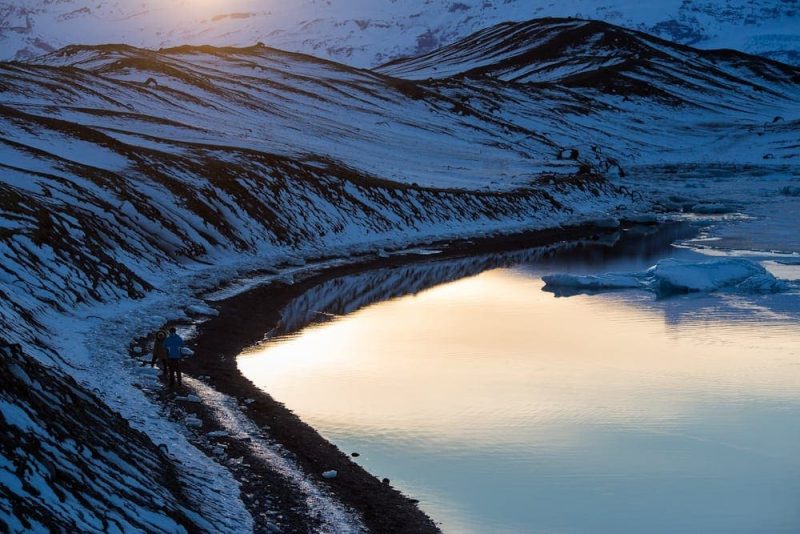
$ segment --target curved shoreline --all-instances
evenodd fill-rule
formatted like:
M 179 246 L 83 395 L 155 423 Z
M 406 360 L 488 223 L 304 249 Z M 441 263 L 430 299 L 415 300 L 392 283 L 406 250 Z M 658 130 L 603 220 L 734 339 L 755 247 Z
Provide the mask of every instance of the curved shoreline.
M 389 484 L 381 482 L 282 404 L 258 388 L 239 371 L 236 358 L 244 349 L 263 340 L 264 333 L 277 325 L 283 308 L 294 299 L 313 287 L 328 280 L 361 271 L 431 261 L 431 256 L 404 255 L 385 258 L 371 258 L 314 272 L 290 285 L 278 281 L 253 288 L 214 304 L 220 314 L 200 324 L 192 345 L 197 355 L 187 362 L 186 369 L 191 375 L 208 377 L 208 383 L 218 391 L 247 404 L 247 416 L 260 428 L 269 427 L 269 436 L 287 450 L 303 471 L 324 487 L 328 487 L 341 502 L 359 513 L 367 530 L 374 532 L 440 532 L 439 528 L 417 505 L 418 501 L 403 494 Z M 455 258 L 490 252 L 505 252 L 600 236 L 617 230 L 584 225 L 575 227 L 529 232 L 507 236 L 426 244 L 442 251 L 436 258 Z M 291 521 L 291 532 L 311 531 L 312 527 L 296 515 Z M 338 472 L 337 478 L 324 479 L 320 473 L 332 469 Z M 285 494 L 291 493 L 291 488 L 276 488 Z

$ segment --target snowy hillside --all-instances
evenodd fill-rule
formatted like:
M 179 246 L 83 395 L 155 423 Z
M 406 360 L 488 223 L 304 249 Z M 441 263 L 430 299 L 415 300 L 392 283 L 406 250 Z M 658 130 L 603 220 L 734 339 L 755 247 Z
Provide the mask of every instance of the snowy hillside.
M 577 21 L 547 20 L 493 28 L 431 55 L 386 66 L 383 71 L 408 77 L 459 76 L 422 82 L 404 80 L 259 46 L 242 49 L 181 47 L 156 53 L 123 46 L 69 47 L 29 64 L 0 63 L 0 164 L 3 170 L 3 233 L 0 237 L 3 279 L 14 287 L 3 308 L 3 323 L 42 307 L 67 309 L 88 301 L 140 296 L 150 288 L 152 276 L 170 265 L 243 251 L 263 253 L 283 247 L 319 248 L 389 238 L 399 230 L 426 236 L 548 225 L 601 212 L 617 202 L 610 186 L 587 177 L 570 179 L 581 171 L 620 172 L 632 165 L 699 162 L 785 164 L 795 162 L 800 70 L 734 53 L 703 53 L 602 24 Z M 34 337 L 29 316 L 15 331 Z
M 452 110 L 454 103 L 416 84 L 259 47 L 244 50 L 183 48 L 159 54 L 123 47 L 66 48 L 37 64 L 0 64 L 0 324 L 7 336 L 41 361 L 61 366 L 97 395 L 152 440 L 169 443 L 189 506 L 200 511 L 209 532 L 244 530 L 243 505 L 229 500 L 239 488 L 185 439 L 178 424 L 167 422 L 148 396 L 156 382 L 127 354 L 130 341 L 177 317 L 196 292 L 247 269 L 279 266 L 305 258 L 403 246 L 427 240 L 538 228 L 586 220 L 631 204 L 632 198 L 593 174 L 577 177 L 578 162 L 557 160 L 558 148 L 546 140 L 504 132 L 505 126 L 490 117 L 465 118 Z M 32 493 L 26 497 L 25 510 L 47 509 L 47 495 Z M 108 492 L 113 500 L 135 490 L 136 480 L 123 480 Z M 9 496 L 0 502 L 3 514 L 22 517 Z M 14 450 L 3 455 L 3 481 L 11 475 Z M 72 520 L 56 510 L 51 522 L 69 525 Z M 539 183 L 547 169 L 563 173 L 544 182 Z M 301 472 L 291 484 L 310 485 Z M 513 135 L 520 139 L 506 144 L 493 140 Z M 17 410 L 13 403 L 2 409 L 4 416 Z M 44 427 L 42 433 L 57 436 L 58 429 Z M 84 503 L 72 507 L 88 518 Z M 203 481 L 192 480 L 191 473 L 203 472 Z M 85 469 L 104 470 L 92 460 Z M 475 152 L 483 144 L 486 162 Z M 66 469 L 66 459 L 51 460 Z M 537 162 L 528 153 L 546 155 Z
M 800 98 L 800 69 L 742 54 L 701 52 L 601 23 L 550 19 L 495 27 L 428 55 L 391 63 L 371 72 L 260 45 L 243 48 L 182 47 L 152 51 L 123 45 L 71 46 L 32 61 L 0 64 L 0 328 L 38 360 L 61 367 L 128 421 L 151 439 L 169 443 L 191 509 L 202 511 L 211 531 L 233 530 L 245 511 L 225 470 L 193 448 L 176 423 L 166 421 L 146 393 L 158 387 L 127 351 L 132 340 L 182 315 L 187 305 L 198 303 L 197 293 L 256 269 L 278 270 L 320 258 L 339 258 L 454 238 L 482 237 L 618 218 L 647 207 L 646 199 L 609 181 L 607 176 L 648 165 L 709 163 L 775 166 L 797 165 Z M 193 495 L 185 471 L 199 471 L 208 479 Z M 62 388 L 62 376 L 47 369 L 31 371 L 51 376 L 54 388 Z M 164 508 L 166 517 L 183 522 L 177 503 Z M 150 462 L 165 461 L 149 442 Z M 126 492 L 136 483 L 124 480 L 115 491 Z M 4 453 L 4 477 L 14 452 Z M 203 503 L 219 493 L 217 508 Z
M 193 506 L 181 486 L 179 473 L 169 456 L 169 448 L 162 443 L 159 448 L 143 434 L 132 429 L 126 421 L 69 377 L 56 373 L 11 347 L 0 345 L 0 425 L 3 429 L 0 444 L 0 523 L 6 532 L 133 532 L 172 533 L 207 531 L 229 532 L 246 525 L 239 516 L 221 522 L 214 519 L 225 500 L 221 494 L 218 503 L 204 502 L 202 510 Z
M 571 17 L 596 19 L 647 32 L 677 42 L 707 48 L 734 48 L 788 62 L 800 63 L 800 9 L 794 0 L 723 0 L 638 2 L 630 0 L 394 0 L 301 0 L 290 2 L 266 2 L 259 0 L 111 0 L 92 2 L 85 0 L 5 0 L 0 3 L 0 59 L 26 59 L 71 44 L 124 43 L 140 47 L 155 48 L 183 45 L 249 46 L 259 42 L 283 49 L 307 53 L 361 67 L 376 65 L 398 57 L 422 54 L 500 22 L 546 17 Z

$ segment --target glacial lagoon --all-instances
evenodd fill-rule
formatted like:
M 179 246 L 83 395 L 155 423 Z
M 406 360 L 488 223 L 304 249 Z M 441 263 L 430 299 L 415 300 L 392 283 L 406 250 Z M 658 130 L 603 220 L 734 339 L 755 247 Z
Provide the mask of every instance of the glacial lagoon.
M 641 272 L 665 257 L 694 262 L 707 258 L 689 246 L 674 246 L 691 237 L 691 227 L 670 225 L 657 229 L 641 227 L 591 240 L 515 252 L 451 259 L 437 259 L 330 279 L 300 296 L 283 310 L 283 332 L 239 356 L 241 372 L 346 452 L 359 452 L 355 461 L 415 499 L 446 532 L 797 532 L 800 528 L 800 309 L 797 289 L 773 293 L 726 291 L 660 297 L 637 289 L 560 296 L 545 290 L 542 276 L 555 273 Z M 792 263 L 763 262 L 782 279 L 800 278 Z

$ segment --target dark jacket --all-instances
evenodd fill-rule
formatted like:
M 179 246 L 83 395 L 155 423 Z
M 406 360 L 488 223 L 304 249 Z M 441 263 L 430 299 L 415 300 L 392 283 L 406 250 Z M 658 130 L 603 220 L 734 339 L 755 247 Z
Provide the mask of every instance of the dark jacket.
M 184 345 L 182 338 L 176 334 L 172 334 L 168 336 L 163 345 L 166 351 L 167 355 L 170 360 L 174 360 L 181 359 L 183 355 L 181 350 Z

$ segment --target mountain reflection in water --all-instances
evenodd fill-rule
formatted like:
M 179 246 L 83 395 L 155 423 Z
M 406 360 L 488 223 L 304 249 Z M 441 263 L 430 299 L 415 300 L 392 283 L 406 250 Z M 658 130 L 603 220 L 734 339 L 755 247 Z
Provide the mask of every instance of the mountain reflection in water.
M 238 359 L 242 372 L 346 452 L 359 451 L 361 465 L 421 501 L 421 506 L 449 532 L 796 532 L 800 527 L 800 464 L 795 451 L 800 439 L 800 339 L 796 294 L 759 297 L 692 295 L 660 300 L 638 291 L 558 299 L 542 290 L 541 275 L 552 272 L 638 271 L 666 256 L 697 257 L 697 253 L 669 246 L 688 231 L 683 227 L 670 227 L 603 240 L 470 258 L 441 260 L 343 277 L 315 287 L 286 308 L 283 315 L 286 330 L 306 329 L 247 351 Z

